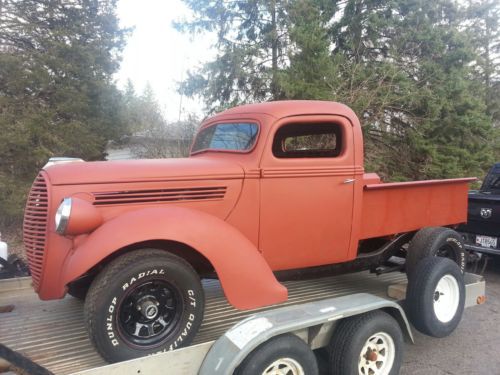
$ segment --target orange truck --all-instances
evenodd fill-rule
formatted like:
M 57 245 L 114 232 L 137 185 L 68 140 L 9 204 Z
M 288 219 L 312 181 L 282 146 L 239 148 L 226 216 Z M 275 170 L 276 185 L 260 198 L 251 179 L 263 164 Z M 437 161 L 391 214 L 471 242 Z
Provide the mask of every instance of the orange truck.
M 28 197 L 24 220 L 24 240 L 35 290 L 43 300 L 63 298 L 66 293 L 85 300 L 84 309 L 88 334 L 99 352 L 107 361 L 118 361 L 185 346 L 191 342 L 203 319 L 205 297 L 201 279 L 217 277 L 229 303 L 238 309 L 253 309 L 287 301 L 287 289 L 279 282 L 285 279 L 349 270 L 370 269 L 377 272 L 404 271 L 411 276 L 419 260 L 430 255 L 451 258 L 464 271 L 465 256 L 461 237 L 452 228 L 466 221 L 468 184 L 472 178 L 395 183 L 382 183 L 376 174 L 365 173 L 363 165 L 363 139 L 359 120 L 352 110 L 339 103 L 315 101 L 283 101 L 240 106 L 220 113 L 203 122 L 194 140 L 189 157 L 180 159 L 85 162 L 62 158 L 49 162 L 37 176 Z M 392 261 L 396 258 L 407 258 L 404 264 Z

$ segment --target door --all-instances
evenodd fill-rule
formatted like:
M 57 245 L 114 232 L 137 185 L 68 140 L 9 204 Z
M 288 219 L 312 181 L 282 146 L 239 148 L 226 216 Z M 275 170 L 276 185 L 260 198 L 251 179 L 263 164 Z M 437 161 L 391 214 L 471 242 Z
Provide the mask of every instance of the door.
M 275 124 L 269 136 L 261 163 L 261 199 L 259 245 L 261 251 L 273 270 L 293 269 L 341 262 L 346 260 L 350 244 L 353 207 L 355 170 L 354 165 L 354 146 L 352 126 L 345 118 L 334 116 L 305 116 L 282 120 Z

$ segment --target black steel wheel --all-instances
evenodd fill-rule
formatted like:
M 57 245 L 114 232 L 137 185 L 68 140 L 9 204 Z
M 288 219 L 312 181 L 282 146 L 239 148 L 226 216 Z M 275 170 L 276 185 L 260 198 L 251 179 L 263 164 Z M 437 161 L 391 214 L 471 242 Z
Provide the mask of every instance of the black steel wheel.
M 154 345 L 168 336 L 175 327 L 181 317 L 184 306 L 181 296 L 181 292 L 178 288 L 164 280 L 152 278 L 130 289 L 124 297 L 119 305 L 118 316 L 118 326 L 119 332 L 126 340 L 139 346 L 145 346 Z
M 200 280 L 193 268 L 184 259 L 161 250 L 149 249 L 141 249 L 121 256 L 109 263 L 93 281 L 87 295 L 84 308 L 86 324 L 90 339 L 103 358 L 110 362 L 115 362 L 182 347 L 188 345 L 194 337 L 203 319 L 204 303 L 204 295 Z

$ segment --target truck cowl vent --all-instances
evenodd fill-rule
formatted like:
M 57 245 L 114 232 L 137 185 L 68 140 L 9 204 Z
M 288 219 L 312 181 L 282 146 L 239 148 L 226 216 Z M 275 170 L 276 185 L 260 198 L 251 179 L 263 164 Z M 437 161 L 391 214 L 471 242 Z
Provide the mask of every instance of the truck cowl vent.
M 219 200 L 224 198 L 227 187 L 223 186 L 214 186 L 210 187 L 179 188 L 167 189 L 141 190 L 114 191 L 106 192 L 93 192 L 94 200 L 93 204 L 97 206 L 112 205 L 137 204 L 142 204 L 164 202 L 191 201 L 206 200 Z

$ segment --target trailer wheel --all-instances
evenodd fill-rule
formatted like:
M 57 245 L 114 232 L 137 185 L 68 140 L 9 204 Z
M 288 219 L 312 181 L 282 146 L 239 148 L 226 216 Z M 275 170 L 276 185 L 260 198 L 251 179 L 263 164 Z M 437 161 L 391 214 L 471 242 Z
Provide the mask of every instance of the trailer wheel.
M 463 243 L 462 238 L 457 232 L 451 229 L 442 227 L 429 227 L 424 228 L 417 232 L 410 243 L 406 258 L 406 271 L 409 277 L 412 277 L 419 261 L 430 256 L 434 256 L 448 258 L 455 262 L 460 268 L 463 274 L 466 266 L 466 255 Z
M 262 344 L 249 354 L 235 371 L 235 375 L 272 375 L 276 374 L 297 375 L 318 375 L 318 367 L 316 359 L 312 351 L 305 342 L 295 335 L 291 334 L 284 334 L 273 338 Z
M 330 373 L 346 375 L 398 375 L 402 361 L 403 347 L 403 336 L 398 322 L 390 315 L 382 311 L 372 311 L 359 315 L 343 319 L 335 329 L 330 343 L 327 348 Z
M 99 273 L 92 283 L 86 297 L 84 308 L 84 315 L 90 339 L 103 358 L 110 362 L 122 361 L 146 355 L 174 349 L 188 345 L 194 337 L 203 319 L 204 305 L 204 295 L 200 280 L 192 267 L 181 258 L 161 250 L 149 249 L 141 249 L 121 256 L 112 261 Z
M 430 257 L 424 259 L 417 265 L 414 276 L 409 279 L 406 297 L 406 305 L 410 319 L 416 329 L 425 334 L 434 337 L 445 337 L 453 332 L 462 318 L 465 301 L 465 287 L 462 273 L 459 267 L 452 261 L 448 259 Z

